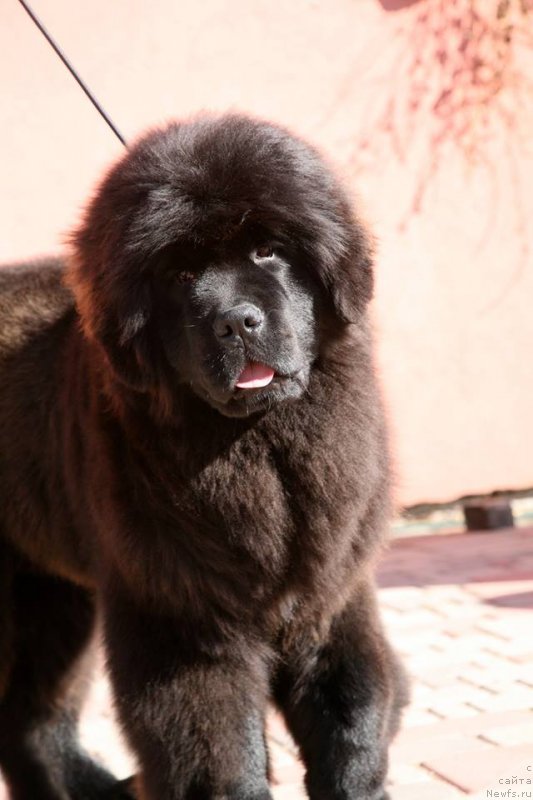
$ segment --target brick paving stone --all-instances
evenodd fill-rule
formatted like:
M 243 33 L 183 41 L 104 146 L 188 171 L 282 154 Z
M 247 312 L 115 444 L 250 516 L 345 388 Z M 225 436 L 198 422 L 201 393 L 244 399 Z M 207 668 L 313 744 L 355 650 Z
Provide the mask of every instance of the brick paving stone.
M 465 797 L 464 793 L 459 791 L 454 787 L 436 778 L 433 780 L 427 780 L 423 782 L 400 786 L 392 787 L 389 791 L 392 800 L 458 800 Z
M 519 616 L 516 614 L 507 614 L 495 619 L 482 620 L 475 625 L 475 629 L 483 633 L 493 635 L 505 642 L 512 641 L 525 637 L 526 641 L 531 637 L 531 622 L 530 615 L 524 616 Z
M 503 644 L 499 647 L 493 643 L 483 648 L 493 655 L 504 657 L 518 663 L 528 663 L 533 664 L 533 648 L 531 640 L 530 642 L 531 632 L 527 639 L 515 640 Z
M 509 788 L 504 785 L 499 784 L 499 780 L 516 776 L 526 778 L 532 776 L 527 771 L 527 766 L 533 763 L 533 746 L 529 744 L 502 748 L 494 747 L 489 751 L 469 752 L 465 758 L 460 752 L 437 755 L 428 759 L 423 763 L 426 767 L 467 793 L 473 793 L 489 787 L 495 790 Z
M 307 800 L 307 795 L 302 784 L 284 784 L 286 785 L 273 786 L 272 789 L 274 800 Z
M 438 623 L 440 618 L 436 616 L 433 611 L 419 607 L 407 613 L 399 613 L 397 618 L 394 623 L 397 631 L 402 631 L 409 632 L 413 630 L 420 634 L 426 630 L 430 632 L 434 630 L 435 627 Z
M 421 767 L 392 761 L 390 765 L 388 779 L 388 785 L 392 786 L 411 785 L 415 783 L 428 783 L 428 771 Z
M 484 686 L 495 691 L 503 691 L 512 686 L 518 682 L 525 685 L 529 683 L 529 677 L 533 682 L 532 667 L 522 665 L 511 661 L 505 662 L 498 662 L 497 669 L 490 669 L 490 666 L 494 667 L 494 658 L 489 656 L 489 661 L 482 664 L 474 662 L 464 665 L 458 677 L 460 680 L 469 680 L 479 686 Z
M 419 709 L 415 707 L 411 706 L 404 713 L 402 723 L 404 729 L 415 728 L 422 726 L 431 725 L 440 720 L 442 718 L 433 712 L 423 709 Z
M 430 709 L 433 713 L 441 716 L 446 719 L 461 720 L 465 718 L 471 718 L 479 716 L 480 709 L 476 706 L 461 702 L 441 698 L 437 696 L 431 703 Z
M 287 729 L 280 713 L 271 709 L 267 716 L 267 733 L 270 740 L 279 745 L 288 752 L 295 754 L 297 751 L 294 741 Z
M 405 611 L 420 608 L 424 596 L 423 589 L 416 587 L 409 586 L 402 588 L 388 589 L 382 593 L 382 602 L 385 607 L 389 607 L 398 611 Z
M 423 682 L 425 686 L 431 687 L 433 689 L 438 689 L 447 686 L 458 679 L 460 668 L 458 665 L 448 665 L 442 667 L 438 667 L 430 672 L 419 667 L 417 671 L 411 667 L 410 673 L 413 677 Z
M 482 599 L 486 602 L 507 596 L 512 597 L 516 595 L 522 595 L 531 592 L 532 588 L 532 580 L 531 578 L 524 580 L 500 581 L 486 581 L 469 584 L 465 584 L 464 589 L 470 593 Z M 509 608 L 513 609 L 513 606 L 499 606 L 491 604 L 491 608 L 497 609 L 504 608 Z
M 533 689 L 524 686 L 506 690 L 501 693 L 495 694 L 487 692 L 478 694 L 475 698 L 473 697 L 470 703 L 473 707 L 486 711 L 509 710 L 517 710 L 526 709 L 533 712 Z
M 532 719 L 531 712 L 524 710 L 514 710 L 483 713 L 477 712 L 467 718 L 458 719 L 453 717 L 443 719 L 431 726 L 420 726 L 420 728 L 403 728 L 395 741 L 416 740 L 417 737 L 426 737 L 437 738 L 454 733 L 463 735 L 476 736 L 482 735 L 487 730 L 495 728 L 514 727 L 520 727 L 529 723 Z
M 292 774 L 299 780 L 303 777 L 304 768 L 296 755 L 291 751 L 287 750 L 274 741 L 270 740 L 269 747 L 272 768 L 275 782 L 280 783 L 285 782 L 283 777 Z
M 511 702 L 516 695 L 509 698 L 511 705 L 505 706 L 498 701 L 502 696 L 463 681 L 458 680 L 433 692 L 433 696 L 427 699 L 426 704 L 428 709 L 436 710 L 448 703 L 452 706 L 463 704 L 481 710 L 502 710 L 522 707 Z M 519 693 L 531 694 L 531 691 L 524 687 L 517 690 Z
M 489 759 L 492 753 L 498 749 L 496 745 L 492 744 L 477 737 L 454 733 L 437 737 L 432 737 L 429 731 L 421 730 L 418 737 L 406 740 L 401 737 L 391 745 L 391 760 L 403 763 L 425 765 L 442 757 L 459 757 L 464 753 L 468 753 L 469 759 L 478 752 Z
M 483 737 L 488 740 L 503 747 L 515 745 L 529 744 L 533 750 L 533 718 L 531 721 L 522 725 L 513 725 L 486 729 L 483 733 Z
M 303 784 L 304 775 L 305 771 L 301 763 L 294 760 L 291 763 L 279 764 L 274 757 L 273 760 L 272 771 L 273 785 L 298 784 Z

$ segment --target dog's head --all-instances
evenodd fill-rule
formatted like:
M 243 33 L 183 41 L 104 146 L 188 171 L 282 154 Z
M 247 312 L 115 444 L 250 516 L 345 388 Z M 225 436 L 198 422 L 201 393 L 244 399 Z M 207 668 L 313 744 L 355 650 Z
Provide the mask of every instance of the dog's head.
M 298 398 L 306 388 L 312 365 L 320 351 L 322 331 L 358 322 L 372 293 L 371 248 L 364 229 L 352 214 L 343 192 L 315 151 L 279 127 L 240 116 L 218 118 L 202 118 L 189 124 L 173 123 L 144 137 L 113 167 L 101 185 L 73 239 L 74 251 L 69 274 L 86 335 L 99 344 L 112 371 L 123 383 L 139 391 L 153 391 L 164 383 L 182 383 L 226 416 L 241 416 L 270 407 L 277 401 Z

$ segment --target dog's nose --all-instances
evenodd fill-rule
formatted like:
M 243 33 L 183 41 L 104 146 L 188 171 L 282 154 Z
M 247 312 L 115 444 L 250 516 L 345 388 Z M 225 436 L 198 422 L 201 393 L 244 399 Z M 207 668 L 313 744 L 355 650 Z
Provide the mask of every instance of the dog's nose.
M 213 326 L 215 333 L 218 338 L 230 341 L 237 337 L 241 337 L 243 340 L 258 333 L 262 326 L 264 321 L 264 316 L 261 310 L 253 304 L 240 304 L 230 309 L 220 313 L 216 317 L 214 321 Z

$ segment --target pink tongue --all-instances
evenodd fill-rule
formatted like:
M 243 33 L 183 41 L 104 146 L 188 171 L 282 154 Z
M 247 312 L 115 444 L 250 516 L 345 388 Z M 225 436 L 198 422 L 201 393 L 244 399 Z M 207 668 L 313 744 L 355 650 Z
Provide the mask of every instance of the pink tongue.
M 275 374 L 273 368 L 261 363 L 250 363 L 241 373 L 235 385 L 239 388 L 245 389 L 258 388 L 266 386 L 271 382 Z

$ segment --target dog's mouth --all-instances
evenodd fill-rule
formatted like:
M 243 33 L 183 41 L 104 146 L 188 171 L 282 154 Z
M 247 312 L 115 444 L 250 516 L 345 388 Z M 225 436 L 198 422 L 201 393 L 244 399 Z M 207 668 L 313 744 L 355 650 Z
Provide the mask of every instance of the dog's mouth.
M 237 378 L 230 392 L 230 398 L 237 401 L 242 400 L 246 402 L 248 397 L 267 397 L 301 377 L 304 371 L 302 366 L 289 370 L 283 370 L 275 369 L 269 365 L 262 362 L 252 361 L 245 366 Z
M 306 379 L 304 375 L 306 371 L 302 366 L 289 370 L 277 369 L 263 362 L 254 360 L 248 361 L 226 389 L 221 391 L 216 389 L 211 385 L 209 389 L 205 386 L 205 399 L 223 414 L 227 416 L 245 416 L 269 407 L 278 402 L 298 398 L 301 394 Z
M 274 378 L 276 374 L 274 369 L 268 365 L 260 362 L 250 362 L 244 368 L 238 377 L 235 383 L 235 388 L 245 391 L 252 389 L 264 388 L 270 384 Z

